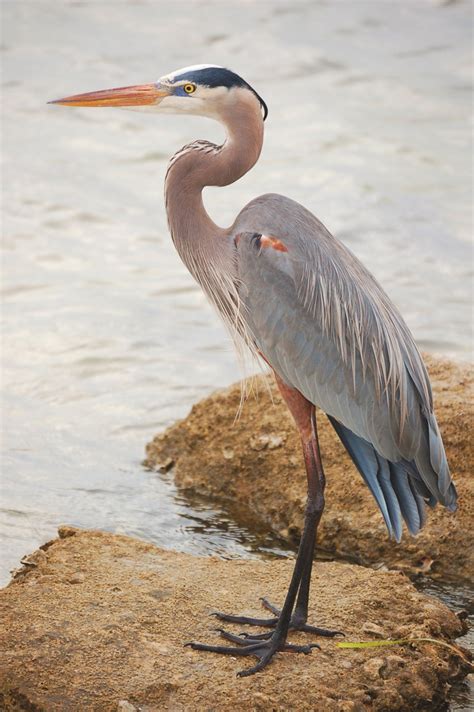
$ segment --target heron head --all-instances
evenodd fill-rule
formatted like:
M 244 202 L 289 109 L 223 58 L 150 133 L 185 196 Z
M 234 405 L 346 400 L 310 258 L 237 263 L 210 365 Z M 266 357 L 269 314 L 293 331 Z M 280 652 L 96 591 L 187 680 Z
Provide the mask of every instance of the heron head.
M 164 113 L 191 114 L 218 118 L 226 112 L 233 109 L 244 100 L 254 102 L 257 108 L 260 107 L 264 120 L 268 113 L 266 104 L 253 88 L 242 78 L 230 70 L 216 65 L 196 65 L 181 69 L 164 76 L 154 83 L 117 88 L 74 95 L 50 102 L 67 106 L 90 107 L 120 107 L 137 108 L 142 107 Z

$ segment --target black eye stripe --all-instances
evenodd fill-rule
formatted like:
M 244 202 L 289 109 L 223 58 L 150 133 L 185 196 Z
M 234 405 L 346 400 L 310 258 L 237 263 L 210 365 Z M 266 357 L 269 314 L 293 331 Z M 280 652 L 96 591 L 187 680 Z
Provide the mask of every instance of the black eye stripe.
M 251 91 L 259 101 L 263 111 L 263 119 L 265 120 L 268 115 L 268 108 L 265 102 L 255 90 L 241 77 L 230 70 L 219 67 L 208 67 L 201 69 L 197 69 L 182 75 L 175 75 L 172 81 L 187 80 L 198 85 L 203 85 L 212 88 L 223 86 L 228 88 L 237 87 L 244 87 Z

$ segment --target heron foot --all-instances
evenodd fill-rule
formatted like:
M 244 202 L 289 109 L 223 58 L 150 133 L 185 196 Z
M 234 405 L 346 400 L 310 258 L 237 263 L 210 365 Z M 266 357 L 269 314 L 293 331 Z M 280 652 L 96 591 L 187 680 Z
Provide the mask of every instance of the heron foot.
M 196 642 L 185 643 L 185 646 L 190 647 L 195 650 L 201 650 L 221 654 L 235 656 L 253 656 L 259 659 L 257 664 L 249 668 L 242 670 L 237 673 L 237 677 L 243 677 L 251 675 L 265 668 L 271 660 L 276 652 L 287 652 L 309 654 L 313 648 L 320 648 L 318 644 L 298 645 L 288 643 L 284 640 L 278 640 L 272 633 L 268 639 L 263 639 L 258 636 L 255 637 L 249 636 L 244 637 L 232 634 L 219 628 L 218 630 L 223 638 L 235 644 L 234 646 L 209 645 Z
M 275 615 L 271 618 L 257 618 L 233 615 L 220 612 L 216 612 L 211 614 L 221 620 L 233 623 L 262 627 L 275 628 L 278 622 L 281 611 L 265 598 L 260 598 L 264 608 Z M 344 637 L 344 633 L 340 631 L 313 626 L 306 623 L 306 617 L 295 610 L 290 621 L 289 630 L 293 630 L 305 632 L 326 637 L 334 637 L 339 635 Z M 269 632 L 256 635 L 252 634 L 242 634 L 246 639 L 263 640 L 270 639 L 273 633 Z

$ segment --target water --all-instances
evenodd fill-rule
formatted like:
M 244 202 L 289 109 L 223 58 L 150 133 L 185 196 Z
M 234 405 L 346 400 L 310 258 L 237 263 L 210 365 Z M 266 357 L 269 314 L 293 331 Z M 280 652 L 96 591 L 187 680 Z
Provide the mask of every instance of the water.
M 188 411 L 194 400 L 240 377 L 224 330 L 174 252 L 167 230 L 161 189 L 169 155 L 192 138 L 222 139 L 221 128 L 203 119 L 146 115 L 116 110 L 69 110 L 45 105 L 47 100 L 82 91 L 150 81 L 174 69 L 200 61 L 229 65 L 249 80 L 264 97 L 270 108 L 264 152 L 257 167 L 239 183 L 222 190 L 207 190 L 206 203 L 217 223 L 230 224 L 239 208 L 256 195 L 269 191 L 285 193 L 307 205 L 365 261 L 400 307 L 422 348 L 456 358 L 471 359 L 470 304 L 471 167 L 469 150 L 471 7 L 469 2 L 410 0 L 394 2 L 154 2 L 6 1 L 2 3 L 3 126 L 3 405 L 3 461 L 1 489 L 2 582 L 22 556 L 53 535 L 61 522 L 137 535 L 167 547 L 203 554 L 212 551 L 229 556 L 260 555 L 255 547 L 283 556 L 285 547 L 259 533 L 258 547 L 249 534 L 208 504 L 182 500 L 168 481 L 142 469 L 143 445 L 157 432 Z
M 474 652 L 474 590 L 472 586 L 438 582 L 427 579 L 420 579 L 415 585 L 426 593 L 440 599 L 454 611 L 464 611 L 468 614 L 467 621 L 470 629 L 466 635 L 460 638 L 455 642 Z M 472 712 L 474 705 L 474 680 L 472 674 L 470 677 L 454 684 L 450 694 L 449 712 Z

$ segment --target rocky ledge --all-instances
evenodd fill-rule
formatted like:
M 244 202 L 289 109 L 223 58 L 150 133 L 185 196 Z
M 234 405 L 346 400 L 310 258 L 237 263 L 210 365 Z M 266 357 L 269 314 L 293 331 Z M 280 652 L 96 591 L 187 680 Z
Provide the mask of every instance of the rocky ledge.
M 286 540 L 298 541 L 301 529 L 306 492 L 306 483 L 298 436 L 287 410 L 270 377 L 261 376 L 254 379 L 254 392 L 245 403 L 240 417 L 236 419 L 240 401 L 240 384 L 218 392 L 194 405 L 188 417 L 172 426 L 148 445 L 146 464 L 151 468 L 173 471 L 176 484 L 181 488 L 243 506 L 254 520 L 264 524 Z M 473 380 L 471 367 L 425 357 L 434 390 L 435 407 L 452 472 L 460 495 L 458 512 L 452 514 L 440 507 L 428 512 L 428 523 L 415 539 L 406 534 L 400 544 L 389 541 L 382 518 L 372 497 L 325 417 L 320 415 L 318 427 L 327 480 L 326 507 L 318 533 L 319 549 L 331 556 L 343 557 L 365 565 L 382 566 L 449 579 L 468 580 L 474 568 L 473 463 Z
M 279 654 L 264 672 L 242 679 L 235 674 L 253 660 L 221 656 L 182 647 L 187 640 L 219 643 L 215 620 L 208 615 L 217 609 L 252 614 L 259 613 L 258 597 L 265 594 L 278 603 L 284 597 L 293 561 L 226 561 L 215 558 L 198 558 L 157 548 L 150 544 L 122 536 L 63 527 L 58 538 L 34 553 L 0 596 L 4 622 L 1 632 L 0 708 L 7 711 L 68 712 L 72 710 L 142 712 L 205 710 L 302 710 L 341 712 L 436 710 L 445 700 L 452 681 L 464 675 L 469 667 L 461 651 L 432 642 L 359 650 L 338 648 L 335 640 L 320 638 L 321 650 L 314 649 L 310 655 Z M 463 621 L 438 601 L 416 591 L 405 575 L 399 572 L 382 572 L 342 563 L 320 563 L 314 573 L 311 622 L 344 630 L 348 641 L 387 638 L 433 638 L 442 643 L 449 643 L 463 632 Z M 291 633 L 291 641 L 308 642 L 306 635 Z

